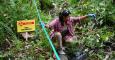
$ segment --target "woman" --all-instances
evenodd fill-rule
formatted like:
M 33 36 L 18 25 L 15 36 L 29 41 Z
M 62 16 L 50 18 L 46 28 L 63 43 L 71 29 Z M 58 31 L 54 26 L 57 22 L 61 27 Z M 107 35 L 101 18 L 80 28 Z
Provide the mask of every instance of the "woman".
M 64 40 L 66 42 L 73 42 L 74 38 L 74 28 L 73 28 L 75 24 L 80 22 L 80 21 L 85 19 L 86 18 L 90 16 L 94 17 L 96 15 L 94 14 L 89 14 L 85 16 L 75 17 L 71 17 L 70 14 L 71 14 L 70 11 L 66 10 L 63 11 L 59 13 L 59 17 L 57 18 L 56 18 L 46 25 L 45 26 L 53 31 L 51 32 L 50 37 L 52 40 L 56 40 L 55 39 L 59 41 L 59 45 L 62 50 L 63 50 L 62 40 Z

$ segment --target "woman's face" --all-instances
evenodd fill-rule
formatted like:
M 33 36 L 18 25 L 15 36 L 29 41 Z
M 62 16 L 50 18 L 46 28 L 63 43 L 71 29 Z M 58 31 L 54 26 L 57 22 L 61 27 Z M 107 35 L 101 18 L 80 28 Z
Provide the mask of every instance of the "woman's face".
M 63 16 L 64 21 L 68 20 L 69 16 Z

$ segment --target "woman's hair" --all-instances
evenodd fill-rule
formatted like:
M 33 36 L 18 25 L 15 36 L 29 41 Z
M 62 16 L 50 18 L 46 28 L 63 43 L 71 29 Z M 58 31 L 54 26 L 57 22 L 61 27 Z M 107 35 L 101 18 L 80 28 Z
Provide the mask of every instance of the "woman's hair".
M 70 13 L 71 15 L 70 11 L 66 10 L 63 10 L 63 11 L 59 13 L 59 22 L 60 20 L 62 27 L 64 25 L 64 21 L 63 16 L 66 16 L 64 17 L 69 16 Z

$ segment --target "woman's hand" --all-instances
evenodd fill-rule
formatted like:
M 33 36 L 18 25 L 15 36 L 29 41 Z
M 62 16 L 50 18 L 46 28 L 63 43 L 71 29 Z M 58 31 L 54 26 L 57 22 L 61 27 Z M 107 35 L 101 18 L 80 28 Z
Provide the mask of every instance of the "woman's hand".
M 49 24 L 45 24 L 44 22 L 40 22 L 40 26 L 42 27 L 43 26 L 50 29 L 50 28 Z
M 89 14 L 86 16 L 92 17 L 91 21 L 92 20 L 94 20 L 95 22 L 96 18 L 96 15 L 94 14 Z
M 48 24 L 45 25 L 46 28 L 50 28 Z
M 96 25 L 97 25 L 96 16 L 96 14 L 90 14 L 86 15 L 93 18 L 90 20 L 93 20 L 95 24 Z
M 88 14 L 89 17 L 94 17 L 95 19 L 96 15 L 94 14 Z

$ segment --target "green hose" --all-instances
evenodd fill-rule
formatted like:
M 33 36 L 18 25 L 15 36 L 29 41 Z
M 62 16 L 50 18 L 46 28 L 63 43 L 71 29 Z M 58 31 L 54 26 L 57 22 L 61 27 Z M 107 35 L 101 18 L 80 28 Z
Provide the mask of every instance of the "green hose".
M 36 0 L 34 0 L 34 2 L 38 15 L 37 13 L 38 17 L 38 18 L 42 27 L 43 30 L 50 44 L 53 51 L 56 56 L 57 60 L 60 60 L 60 58 L 57 52 L 56 51 L 56 50 L 49 36 L 47 31 L 46 31 L 45 27 L 42 23 L 42 21 L 40 17 L 39 11 L 37 7 Z

